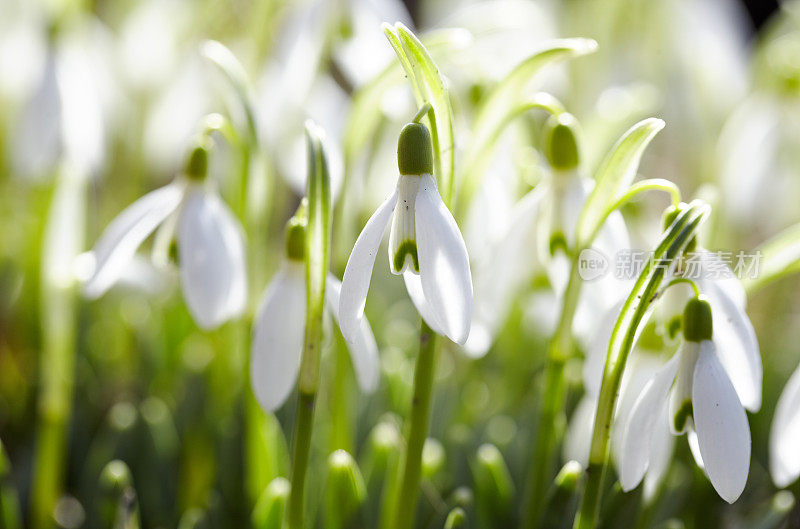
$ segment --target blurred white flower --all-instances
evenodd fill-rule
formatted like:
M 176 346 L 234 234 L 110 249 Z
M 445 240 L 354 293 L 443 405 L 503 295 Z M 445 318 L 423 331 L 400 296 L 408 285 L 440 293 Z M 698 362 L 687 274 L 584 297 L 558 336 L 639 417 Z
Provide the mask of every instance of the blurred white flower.
M 254 323 L 251 351 L 251 383 L 258 401 L 265 410 L 273 411 L 283 404 L 296 383 L 302 356 L 306 315 L 306 289 L 304 260 L 288 256 L 266 289 Z M 368 320 L 362 318 L 356 337 L 348 345 L 357 380 L 362 391 L 369 394 L 377 388 L 379 376 L 378 348 Z M 326 280 L 326 308 L 338 322 L 341 284 L 331 273 Z
M 773 481 L 779 487 L 783 488 L 788 486 L 800 476 L 800 433 L 800 366 L 795 371 L 784 388 L 776 406 L 770 434 L 770 455 L 769 466 Z
M 469 260 L 464 242 L 456 222 L 440 197 L 435 179 L 431 176 L 433 162 L 430 134 L 424 125 L 414 123 L 406 126 L 401 133 L 398 148 L 398 159 L 400 175 L 396 189 L 378 208 L 369 220 L 355 243 L 344 273 L 340 306 L 340 323 L 344 337 L 351 342 L 356 339 L 363 313 L 375 258 L 387 226 L 392 219 L 389 247 L 390 268 L 394 274 L 403 274 L 408 293 L 425 322 L 436 332 L 447 336 L 456 343 L 463 344 L 469 334 L 473 294 Z
M 106 292 L 123 274 L 139 246 L 160 225 L 164 224 L 169 236 L 176 235 L 181 282 L 184 298 L 192 315 L 202 329 L 212 329 L 243 312 L 246 301 L 246 277 L 243 233 L 240 225 L 216 192 L 207 188 L 203 181 L 206 169 L 205 150 L 199 146 L 192 154 L 187 174 L 177 176 L 170 184 L 147 194 L 132 204 L 111 222 L 93 249 L 94 261 L 93 272 L 84 287 L 85 296 L 95 299 Z
M 567 284 L 570 262 L 563 251 L 574 251 L 574 237 L 580 212 L 595 182 L 585 176 L 575 162 L 567 167 L 553 167 L 536 186 L 513 206 L 503 227 L 486 241 L 471 236 L 470 254 L 473 258 L 475 289 L 475 308 L 469 337 L 464 348 L 471 356 L 482 356 L 488 350 L 520 291 L 537 271 L 545 272 L 552 288 L 552 295 L 535 294 L 528 308 L 537 323 L 550 322 L 555 326 L 553 306 L 559 306 Z M 603 314 L 616 302 L 628 283 L 608 270 L 605 274 L 583 284 L 573 326 L 576 337 L 587 344 L 595 329 L 598 313 Z M 614 212 L 608 218 L 591 247 L 608 260 L 620 250 L 630 248 L 627 230 L 620 212 Z M 574 127 L 574 118 L 565 114 L 560 117 L 559 127 Z

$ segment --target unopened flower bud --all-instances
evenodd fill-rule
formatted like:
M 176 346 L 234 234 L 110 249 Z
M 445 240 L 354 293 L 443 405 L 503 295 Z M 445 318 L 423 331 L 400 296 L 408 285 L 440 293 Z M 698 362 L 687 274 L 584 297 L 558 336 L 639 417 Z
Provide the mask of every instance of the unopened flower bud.
M 477 506 L 484 526 L 491 527 L 509 526 L 510 521 L 510 512 L 514 491 L 513 483 L 507 466 L 499 450 L 496 446 L 487 443 L 479 447 L 473 470 L 475 477 Z
M 327 520 L 334 527 L 343 527 L 360 506 L 366 497 L 366 488 L 363 476 L 356 462 L 349 453 L 343 450 L 337 450 L 328 457 L 328 481 L 326 490 L 327 504 Z
M 398 166 L 400 175 L 412 175 L 433 174 L 433 152 L 431 136 L 427 127 L 420 123 L 408 123 L 401 131 L 398 143 Z
M 286 478 L 280 477 L 275 477 L 264 490 L 255 507 L 252 513 L 252 523 L 255 529 L 280 529 L 282 525 L 284 511 L 287 503 L 290 491 L 290 483 Z

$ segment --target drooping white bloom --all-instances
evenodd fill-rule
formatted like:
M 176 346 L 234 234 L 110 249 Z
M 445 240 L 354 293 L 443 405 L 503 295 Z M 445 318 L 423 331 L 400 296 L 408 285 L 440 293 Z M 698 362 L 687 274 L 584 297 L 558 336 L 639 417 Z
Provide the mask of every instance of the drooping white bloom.
M 539 184 L 512 206 L 506 222 L 493 233 L 481 233 L 487 221 L 480 220 L 477 228 L 480 235 L 470 238 L 470 254 L 473 258 L 475 285 L 475 305 L 470 335 L 465 345 L 466 352 L 473 356 L 481 356 L 487 352 L 521 289 L 537 271 L 546 273 L 552 290 L 545 295 L 537 292 L 528 308 L 537 323 L 546 322 L 548 332 L 558 313 L 552 310 L 552 306 L 560 306 L 567 284 L 571 263 L 564 253 L 575 249 L 575 233 L 579 215 L 595 183 L 579 169 L 577 143 L 574 130 L 576 123 L 572 116 L 564 114 L 551 120 L 547 133 L 554 137 L 557 131 L 573 141 L 560 143 L 556 155 L 548 148 L 548 157 L 552 170 Z M 597 314 L 603 314 L 615 304 L 620 294 L 629 290 L 626 279 L 620 280 L 608 269 L 594 277 L 585 277 L 573 326 L 574 333 L 581 343 L 589 344 L 597 323 Z M 617 251 L 631 248 L 623 216 L 615 211 L 609 216 L 592 245 L 593 255 L 608 264 Z M 485 216 L 485 204 L 477 203 L 479 220 Z
M 192 154 L 190 161 L 202 155 L 203 161 L 198 164 L 191 161 L 186 175 L 179 175 L 169 184 L 145 195 L 127 208 L 111 222 L 92 250 L 94 261 L 93 271 L 84 287 L 84 294 L 90 298 L 98 298 L 118 281 L 133 258 L 138 247 L 162 224 L 176 235 L 182 291 L 190 312 L 199 326 L 204 329 L 212 329 L 244 311 L 246 300 L 246 280 L 244 242 L 241 226 L 215 191 L 210 190 L 201 180 L 205 175 L 205 149 L 199 146 Z M 202 165 L 201 173 L 191 169 Z
M 306 314 L 306 295 L 305 268 L 302 260 L 287 258 L 267 288 L 255 320 L 251 349 L 251 383 L 258 401 L 265 410 L 274 411 L 285 402 L 296 382 L 301 362 Z M 355 340 L 348 344 L 357 380 L 362 391 L 368 394 L 376 389 L 379 378 L 379 368 L 377 344 L 367 319 L 362 318 Z M 341 283 L 329 273 L 326 282 L 326 307 L 334 319 L 338 321 Z
M 635 402 L 626 423 L 621 444 L 621 459 L 618 463 L 621 485 L 626 492 L 636 487 L 651 465 L 661 465 L 671 450 L 671 444 L 666 438 L 667 424 L 670 436 L 686 433 L 693 453 L 698 463 L 705 471 L 718 494 L 730 503 L 738 499 L 745 486 L 749 470 L 751 440 L 747 416 L 731 377 L 721 362 L 723 353 L 712 337 L 712 308 L 707 299 L 691 299 L 684 314 L 684 341 L 678 351 L 648 382 Z M 713 328 L 713 336 L 719 331 Z
M 379 207 L 369 220 L 355 243 L 344 273 L 340 303 L 340 323 L 343 334 L 348 341 L 353 342 L 358 336 L 375 258 L 386 228 L 391 220 L 392 224 L 389 245 L 389 263 L 393 273 L 403 275 L 408 292 L 422 318 L 436 332 L 447 336 L 456 343 L 463 344 L 469 335 L 473 293 L 469 262 L 465 244 L 454 218 L 441 199 L 436 182 L 432 175 L 432 153 L 429 133 L 426 127 L 417 122 L 406 126 L 401 133 L 398 150 L 400 177 L 396 189 Z
M 776 407 L 770 434 L 770 473 L 775 484 L 782 488 L 787 486 L 796 480 L 800 474 L 800 431 L 800 367 L 793 374 L 784 388 Z

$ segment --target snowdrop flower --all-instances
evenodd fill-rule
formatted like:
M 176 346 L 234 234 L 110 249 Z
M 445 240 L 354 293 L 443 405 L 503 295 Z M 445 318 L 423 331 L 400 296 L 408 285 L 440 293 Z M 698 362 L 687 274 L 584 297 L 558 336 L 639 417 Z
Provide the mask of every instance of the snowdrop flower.
M 779 487 L 784 488 L 796 480 L 800 474 L 800 452 L 798 448 L 800 444 L 800 366 L 795 371 L 787 384 L 778 400 L 770 434 L 770 473 L 775 484 Z
M 167 238 L 176 237 L 182 290 L 190 312 L 199 326 L 204 329 L 213 329 L 225 321 L 238 315 L 244 310 L 246 301 L 246 280 L 243 233 L 239 224 L 217 193 L 207 188 L 204 181 L 207 171 L 208 144 L 204 143 L 194 148 L 189 158 L 185 171 L 169 184 L 147 194 L 128 207 L 109 225 L 92 250 L 94 261 L 93 272 L 84 287 L 84 294 L 90 298 L 98 298 L 120 279 L 141 243 L 162 224 Z
M 387 224 L 392 223 L 389 241 L 389 262 L 392 273 L 403 275 L 408 293 L 425 322 L 436 332 L 447 336 L 456 343 L 464 344 L 469 334 L 473 293 L 469 262 L 465 244 L 456 222 L 439 195 L 436 182 L 432 175 L 433 157 L 430 133 L 424 125 L 414 122 L 405 126 L 401 132 L 398 144 L 398 163 L 400 176 L 395 190 L 378 208 L 369 220 L 355 243 L 344 273 L 340 303 L 340 324 L 344 337 L 351 342 L 357 340 L 375 258 Z
M 566 289 L 570 263 L 565 253 L 576 250 L 574 236 L 581 209 L 595 182 L 581 173 L 576 119 L 568 113 L 550 118 L 547 126 L 545 152 L 552 171 L 540 183 L 513 206 L 507 224 L 487 243 L 483 241 L 472 253 L 475 263 L 475 307 L 470 335 L 464 348 L 473 356 L 482 356 L 492 344 L 495 335 L 504 321 L 514 297 L 535 271 L 540 270 L 546 272 L 555 296 L 548 296 L 543 302 L 545 314 L 539 314 L 537 301 L 531 305 L 537 321 L 552 319 L 553 309 Z M 611 273 L 585 280 L 576 314 L 574 326 L 575 335 L 588 344 L 596 326 L 597 314 L 603 314 L 618 300 L 619 294 L 630 290 Z M 627 230 L 621 214 L 615 211 L 608 218 L 593 244 L 593 249 L 607 258 L 621 249 L 630 248 Z
M 265 292 L 254 325 L 251 349 L 251 383 L 258 401 L 265 410 L 273 411 L 283 404 L 294 386 L 298 376 L 302 354 L 306 316 L 306 287 L 304 255 L 306 223 L 295 217 L 287 225 L 286 257 Z M 348 344 L 358 384 L 363 392 L 370 393 L 376 389 L 379 378 L 379 366 L 377 345 L 369 324 L 365 317 L 361 321 L 354 340 Z M 338 321 L 341 284 L 332 274 L 328 274 L 326 281 L 326 307 L 334 319 Z
M 687 434 L 692 452 L 699 465 L 704 469 L 716 491 L 726 502 L 733 503 L 741 494 L 748 478 L 751 444 L 750 432 L 746 413 L 731 377 L 721 362 L 722 352 L 713 340 L 714 322 L 711 305 L 706 297 L 691 299 L 684 310 L 683 325 L 684 340 L 676 354 L 650 379 L 634 404 L 624 429 L 622 444 L 622 459 L 619 463 L 621 485 L 626 492 L 632 489 L 642 480 L 651 463 L 663 457 L 669 443 L 665 436 Z

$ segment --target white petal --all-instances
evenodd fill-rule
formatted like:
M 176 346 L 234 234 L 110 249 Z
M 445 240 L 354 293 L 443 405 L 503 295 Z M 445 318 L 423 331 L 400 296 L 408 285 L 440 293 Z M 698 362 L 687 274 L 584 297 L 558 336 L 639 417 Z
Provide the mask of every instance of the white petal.
M 705 464 L 703 461 L 702 455 L 700 451 L 698 437 L 697 439 L 697 434 L 694 429 L 689 429 L 687 432 L 687 441 L 692 455 L 698 467 L 705 471 Z
M 246 294 L 246 283 L 243 235 L 238 223 L 218 196 L 199 187 L 195 187 L 188 192 L 180 217 L 178 227 L 178 246 L 182 288 L 189 309 L 198 325 L 205 329 L 214 328 L 244 309 Z
M 597 408 L 597 399 L 590 396 L 585 395 L 579 402 L 570 419 L 568 428 L 565 434 L 563 453 L 563 459 L 567 461 L 572 460 L 578 461 L 585 468 L 588 462 L 590 448 L 595 416 Z
M 438 334 L 444 334 L 441 326 L 429 302 L 425 297 L 422 287 L 421 279 L 419 275 L 407 270 L 403 274 L 403 276 L 407 291 L 415 307 L 424 321 L 432 330 Z
M 339 309 L 340 326 L 343 335 L 348 342 L 353 342 L 358 338 L 373 267 L 380 243 L 396 204 L 398 195 L 396 190 L 381 204 L 369 220 L 356 241 L 347 263 L 343 277 Z
M 472 357 L 479 357 L 485 355 L 494 340 L 494 336 L 507 317 L 511 304 L 518 295 L 520 289 L 531 276 L 535 267 L 536 252 L 535 247 L 536 221 L 546 186 L 538 185 L 512 207 L 509 219 L 500 233 L 487 242 L 485 237 L 469 249 L 472 264 L 474 295 L 473 310 L 469 336 L 464 346 L 465 352 Z M 476 260 L 476 252 L 481 259 Z
M 93 253 L 95 260 L 94 272 L 84 287 L 84 294 L 90 298 L 97 298 L 107 291 L 121 276 L 126 265 L 133 257 L 137 249 L 164 219 L 170 215 L 179 205 L 184 193 L 183 185 L 175 182 L 145 195 L 122 211 L 108 226 L 94 247 Z
M 644 498 L 648 501 L 654 497 L 669 467 L 674 447 L 674 437 L 670 432 L 668 405 L 664 403 L 658 417 L 656 419 L 656 424 L 651 441 L 650 458 L 647 473 L 644 479 Z
M 713 338 L 719 358 L 736 390 L 743 405 L 751 411 L 757 411 L 761 406 L 762 383 L 762 364 L 757 339 L 752 325 L 744 309 L 722 289 L 716 281 L 700 281 L 700 287 L 708 297 L 712 306 Z
M 711 252 L 707 250 L 699 250 L 701 282 L 712 282 L 716 284 L 726 296 L 727 296 L 739 307 L 744 310 L 746 306 L 746 293 L 742 284 L 733 271 L 718 253 Z
M 423 291 L 446 335 L 456 343 L 464 344 L 468 338 L 471 319 L 473 291 L 469 263 L 465 244 L 458 227 L 452 215 L 441 200 L 433 176 L 423 174 L 416 202 L 416 210 L 415 214 L 420 272 Z
M 693 389 L 693 413 L 700 451 L 709 478 L 719 495 L 729 503 L 733 503 L 740 495 L 745 487 L 749 471 L 751 440 L 747 416 L 728 375 L 718 360 L 712 342 L 704 341 L 701 345 L 699 358 L 695 369 Z
M 620 480 L 623 490 L 628 491 L 636 487 L 643 478 L 652 457 L 657 457 L 656 453 L 651 455 L 652 438 L 659 426 L 657 422 L 667 401 L 667 396 L 676 374 L 679 362 L 679 355 L 675 354 L 665 365 L 646 385 L 639 396 L 631 411 L 627 424 L 624 429 L 622 444 L 622 459 L 618 464 L 620 472 Z
M 778 487 L 785 487 L 797 479 L 800 474 L 800 435 L 800 367 L 798 367 L 783 390 L 777 404 L 770 435 L 770 469 L 773 480 Z
M 251 383 L 258 401 L 266 411 L 273 411 L 283 404 L 294 386 L 298 375 L 302 353 L 306 313 L 306 299 L 304 269 L 303 262 L 286 262 L 276 274 L 268 286 L 254 323 L 251 349 Z
M 380 373 L 379 364 L 378 347 L 369 323 L 367 319 L 362 317 L 359 333 L 355 341 L 347 343 L 350 352 L 357 380 L 362 391 L 366 393 L 371 393 L 377 388 Z M 328 274 L 326 288 L 326 300 L 328 307 L 336 322 L 339 323 L 339 307 L 341 287 L 341 282 L 331 274 Z

